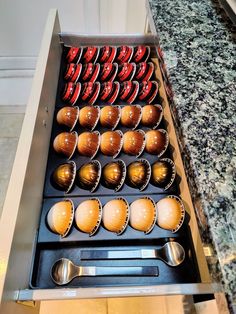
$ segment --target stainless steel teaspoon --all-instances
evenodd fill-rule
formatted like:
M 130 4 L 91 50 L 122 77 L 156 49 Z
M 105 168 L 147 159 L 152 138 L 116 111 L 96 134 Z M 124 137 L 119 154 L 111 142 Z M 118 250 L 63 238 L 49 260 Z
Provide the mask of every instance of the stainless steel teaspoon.
M 168 242 L 159 249 L 146 249 L 124 250 L 82 250 L 80 254 L 80 260 L 96 260 L 117 259 L 159 259 L 166 263 L 167 265 L 172 266 L 178 266 L 184 261 L 185 257 L 185 252 L 183 247 L 177 242 L 170 241 L 172 242 Z
M 51 276 L 53 281 L 58 285 L 63 285 L 67 284 L 76 277 L 87 276 L 158 276 L 159 274 L 158 267 L 154 266 L 146 266 L 138 267 L 140 266 L 128 267 L 113 267 L 107 266 L 109 267 L 85 266 L 78 266 L 68 259 L 62 258 L 55 262 L 51 270 Z

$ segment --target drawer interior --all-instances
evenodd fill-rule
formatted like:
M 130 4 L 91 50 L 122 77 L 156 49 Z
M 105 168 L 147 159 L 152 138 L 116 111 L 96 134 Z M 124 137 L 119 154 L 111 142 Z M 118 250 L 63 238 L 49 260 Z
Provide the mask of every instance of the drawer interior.
M 103 205 L 115 197 L 125 197 L 129 204 L 140 197 L 151 197 L 155 202 L 169 195 L 181 196 L 182 192 L 181 186 L 183 182 L 182 174 L 179 170 L 181 165 L 176 164 L 177 175 L 173 184 L 169 189 L 158 188 L 150 183 L 142 192 L 129 186 L 125 183 L 119 191 L 115 192 L 99 184 L 97 189 L 92 193 L 75 185 L 69 193 L 58 190 L 52 183 L 51 176 L 56 167 L 67 161 L 66 158 L 56 153 L 53 148 L 53 139 L 61 132 L 65 131 L 64 127 L 59 125 L 56 120 L 57 113 L 65 104 L 61 99 L 61 94 L 65 82 L 63 78 L 66 66 L 64 55 L 62 53 L 60 72 L 58 80 L 58 85 L 48 158 L 45 180 L 41 213 L 37 240 L 30 282 L 30 287 L 36 289 L 57 288 L 51 277 L 51 267 L 60 258 L 68 258 L 76 264 L 83 266 L 157 266 L 160 274 L 155 277 L 131 277 L 121 276 L 99 277 L 83 277 L 74 279 L 65 287 L 91 287 L 147 285 L 186 283 L 200 283 L 201 279 L 192 232 L 194 228 L 191 224 L 192 215 L 187 205 L 185 219 L 183 225 L 176 233 L 160 228 L 156 224 L 151 232 L 147 235 L 128 226 L 123 234 L 119 235 L 108 231 L 101 225 L 95 235 L 91 236 L 78 230 L 74 222 L 70 232 L 66 237 L 62 238 L 49 230 L 46 221 L 47 214 L 52 205 L 65 198 L 73 200 L 76 209 L 80 202 L 92 197 L 97 197 Z M 97 250 L 102 249 L 123 249 L 127 250 L 152 248 L 158 249 L 168 241 L 177 241 L 184 247 L 186 256 L 184 261 L 180 266 L 174 267 L 167 266 L 164 262 L 156 259 L 133 259 L 89 261 L 80 260 L 80 251 L 86 249 Z M 156 80 L 160 87 L 159 92 L 152 104 L 161 104 L 164 108 L 169 107 L 165 92 L 156 52 L 155 46 L 149 42 L 151 49 L 151 57 L 149 61 L 155 62 L 156 70 L 151 80 Z M 176 147 L 170 138 L 170 143 L 167 150 L 161 158 L 170 158 L 175 162 Z M 164 111 L 164 117 L 158 128 L 167 130 L 172 127 L 170 114 Z M 71 160 L 76 163 L 77 169 L 86 162 L 91 160 L 87 157 L 80 156 L 76 151 Z M 94 159 L 98 160 L 103 166 L 114 158 L 105 156 L 98 152 Z M 127 165 L 137 158 L 121 153 L 114 160 L 121 159 Z M 144 152 L 139 158 L 144 158 L 152 164 L 158 160 L 157 156 L 151 155 Z M 98 124 L 95 129 L 102 133 L 107 130 Z M 77 46 L 85 44 L 83 40 L 75 37 Z M 127 103 L 118 100 L 113 104 L 122 107 Z M 130 38 L 128 42 L 121 39 L 117 40 L 117 44 L 129 44 Z M 116 128 L 124 132 L 129 130 L 119 124 Z M 79 134 L 85 130 L 77 125 L 75 129 Z M 98 101 L 94 104 L 103 107 L 104 103 Z M 145 105 L 142 101 L 135 101 L 134 104 Z M 82 108 L 86 103 L 80 102 L 78 107 Z M 87 44 L 98 44 L 95 39 Z M 70 37 L 65 36 L 66 43 L 70 42 Z M 146 131 L 148 128 L 140 126 L 142 130 Z M 109 37 L 106 43 L 110 44 Z M 114 45 L 114 38 L 111 43 Z

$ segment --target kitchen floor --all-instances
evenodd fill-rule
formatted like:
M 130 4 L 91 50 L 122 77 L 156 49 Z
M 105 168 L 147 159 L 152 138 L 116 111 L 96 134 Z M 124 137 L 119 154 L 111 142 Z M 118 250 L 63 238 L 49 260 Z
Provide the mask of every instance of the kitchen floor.
M 45 301 L 41 302 L 40 310 L 40 314 L 72 314 L 76 313 L 83 314 L 158 314 L 180 314 L 185 313 L 190 314 L 195 313 L 199 314 L 218 313 L 215 301 L 210 301 L 199 303 L 194 306 L 191 297 L 179 296 L 155 297 L 141 297 L 119 298 L 97 299 L 76 300 L 62 301 Z M 19 137 L 24 117 L 25 106 L 0 106 L 0 167 L 1 171 L 0 176 L 0 218 L 10 176 Z

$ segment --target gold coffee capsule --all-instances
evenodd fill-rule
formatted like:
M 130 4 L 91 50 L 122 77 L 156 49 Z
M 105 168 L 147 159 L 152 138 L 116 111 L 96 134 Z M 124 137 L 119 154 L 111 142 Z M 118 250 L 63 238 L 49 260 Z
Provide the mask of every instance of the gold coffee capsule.
M 90 130 L 93 130 L 96 126 L 99 120 L 100 112 L 100 108 L 97 106 L 86 106 L 80 109 L 79 118 L 79 124 L 84 128 L 86 128 Z
M 62 237 L 66 236 L 70 230 L 73 221 L 74 213 L 74 205 L 72 201 L 68 199 L 56 203 L 51 207 L 47 215 L 47 223 L 51 231 L 58 234 Z
M 100 149 L 102 153 L 103 154 L 109 156 L 113 156 L 114 159 L 119 153 L 122 147 L 123 141 L 123 134 L 121 131 L 117 130 L 115 131 L 110 131 L 104 132 L 101 136 Z
M 129 218 L 129 208 L 128 204 L 126 200 L 122 198 L 117 198 L 106 203 L 103 209 L 102 221 L 105 228 L 109 231 L 117 233 L 118 235 L 124 232 L 124 231 L 127 226 Z
M 119 106 L 115 106 L 109 105 L 107 106 L 106 106 L 101 109 L 100 120 L 100 124 L 104 127 L 114 130 L 119 122 L 121 113 L 120 112 L 120 108 Z
M 98 131 L 94 131 L 92 132 L 84 132 L 80 134 L 78 138 L 78 142 L 77 146 L 79 154 L 85 156 L 92 158 L 90 159 L 94 158 L 98 151 L 100 144 L 100 134 Z
M 142 125 L 150 128 L 155 129 L 160 123 L 162 119 L 163 115 L 163 110 L 161 105 L 156 105 L 148 104 L 150 105 L 145 105 L 142 109 L 142 117 L 141 121 Z
M 76 107 L 64 107 L 59 110 L 56 117 L 58 124 L 68 126 L 66 127 L 70 128 L 70 131 L 72 131 L 76 124 L 78 120 L 79 114 L 79 108 L 75 106 Z
M 143 130 L 135 130 L 133 131 L 128 131 L 124 133 L 123 140 L 123 149 L 124 153 L 130 155 L 135 156 L 137 157 L 141 155 L 145 147 L 145 134 Z
M 137 127 L 141 119 L 142 115 L 142 109 L 140 105 L 126 105 L 128 106 L 124 106 L 121 111 L 121 124 L 126 127 L 134 129 Z
M 78 140 L 78 134 L 75 132 L 62 132 L 56 136 L 53 143 L 53 147 L 56 152 L 65 156 L 69 159 L 72 157 L 76 148 Z
M 103 168 L 102 171 L 101 181 L 104 186 L 110 189 L 114 189 L 116 191 L 120 190 L 124 182 L 126 174 L 126 167 L 125 163 L 121 160 L 117 160 L 117 161 L 107 163 Z
M 145 189 L 149 182 L 151 173 L 151 167 L 149 163 L 146 159 L 141 159 L 136 161 L 135 161 L 128 165 L 127 170 L 126 180 L 128 185 L 141 191 Z
M 67 193 L 70 191 L 73 185 L 75 179 L 76 173 L 76 166 L 75 162 L 71 161 L 70 162 L 63 164 L 62 164 L 56 168 L 52 174 L 52 182 L 53 184 L 57 189 L 65 191 Z
M 95 190 L 99 183 L 101 174 L 101 165 L 99 161 L 95 160 L 94 160 L 81 166 L 79 170 L 77 172 L 76 180 L 76 184 L 83 189 L 88 190 L 92 192 Z
M 169 139 L 168 135 L 166 131 L 162 129 L 157 129 L 159 130 L 150 130 L 146 132 L 146 144 L 145 148 L 146 152 L 153 155 L 157 155 L 159 158 L 162 154 L 163 155 L 167 148 L 168 147 Z
M 163 158 L 163 159 L 157 161 L 152 165 L 151 170 L 151 183 L 156 186 L 162 188 L 167 189 L 171 186 L 174 181 L 176 173 L 175 166 L 172 160 L 167 158 Z
M 177 197 L 177 196 L 171 195 L 164 198 L 157 202 L 156 206 L 157 208 L 157 222 L 158 226 L 164 229 L 170 230 L 173 232 L 175 232 L 179 230 L 183 223 L 185 215 L 185 209 L 183 203 L 180 198 Z
M 90 236 L 94 234 L 98 229 L 100 225 L 102 214 L 102 207 L 100 201 L 96 198 L 91 198 L 93 199 L 86 200 L 79 204 L 75 212 L 75 221 L 78 228 L 78 229 L 82 231 L 82 232 L 89 233 Z
M 142 198 L 138 199 L 131 203 L 130 208 L 130 223 L 131 227 L 137 230 L 145 232 L 146 234 L 150 232 L 153 228 L 155 224 L 156 216 L 156 207 L 154 202 L 151 198 L 147 197 Z

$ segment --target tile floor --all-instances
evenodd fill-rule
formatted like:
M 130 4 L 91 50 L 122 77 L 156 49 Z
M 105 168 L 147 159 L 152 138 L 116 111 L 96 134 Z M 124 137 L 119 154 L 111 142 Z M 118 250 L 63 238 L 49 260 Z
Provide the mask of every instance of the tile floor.
M 192 303 L 183 296 L 170 296 L 166 297 L 143 297 L 121 298 L 97 299 L 76 300 L 66 301 L 47 301 L 41 302 L 40 310 L 40 314 L 78 314 L 127 314 L 180 314 L 185 313 L 190 314 L 195 313 L 199 314 L 218 313 L 215 302 L 210 301 L 201 303 L 194 307 Z M 0 167 L 1 171 L 0 178 L 0 217 L 8 184 L 16 150 L 24 115 L 25 107 L 23 106 L 0 106 Z

